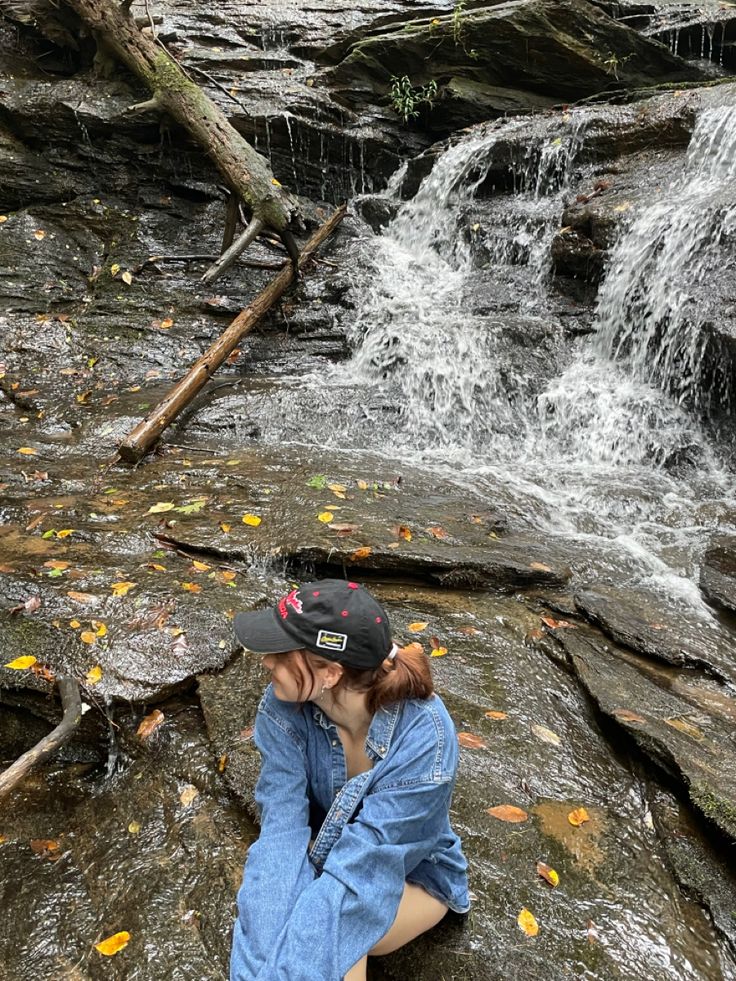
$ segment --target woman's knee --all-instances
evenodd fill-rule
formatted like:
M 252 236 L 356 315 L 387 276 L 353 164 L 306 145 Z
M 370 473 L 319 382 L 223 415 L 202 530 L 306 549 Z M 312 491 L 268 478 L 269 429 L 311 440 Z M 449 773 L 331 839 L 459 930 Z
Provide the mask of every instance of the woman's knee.
M 439 900 L 431 896 L 421 886 L 406 883 L 394 922 L 382 939 L 369 951 L 369 956 L 381 956 L 395 951 L 439 923 L 449 908 Z

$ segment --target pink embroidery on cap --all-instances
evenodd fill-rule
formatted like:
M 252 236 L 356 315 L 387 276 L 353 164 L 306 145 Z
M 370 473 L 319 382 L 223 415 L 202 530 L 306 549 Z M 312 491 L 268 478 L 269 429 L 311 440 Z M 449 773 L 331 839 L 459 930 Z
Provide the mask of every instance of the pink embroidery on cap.
M 379 616 L 378 615 L 375 619 L 376 624 L 377 623 L 381 623 L 382 622 L 382 618 Z
M 347 584 L 348 588 L 353 589 L 358 589 L 359 585 L 357 583 L 353 582 L 348 582 Z
M 314 591 L 313 594 L 314 597 L 318 597 L 320 595 L 320 591 L 318 590 L 316 591 Z
M 343 610 L 341 614 L 343 617 L 347 617 L 349 615 L 347 610 Z

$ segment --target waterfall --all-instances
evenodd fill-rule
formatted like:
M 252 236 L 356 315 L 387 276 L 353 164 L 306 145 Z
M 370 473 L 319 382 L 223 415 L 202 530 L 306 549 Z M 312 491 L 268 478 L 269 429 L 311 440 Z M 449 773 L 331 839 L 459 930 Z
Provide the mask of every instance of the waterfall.
M 708 296 L 703 294 L 703 286 L 714 269 L 723 236 L 736 230 L 736 196 L 732 190 L 736 174 L 736 107 L 724 107 L 703 111 L 694 131 L 682 175 L 671 187 L 662 189 L 661 199 L 644 208 L 614 249 L 598 301 L 598 351 L 608 359 L 620 362 L 638 379 L 660 387 L 672 395 L 676 402 L 707 412 L 713 405 L 722 406 L 733 394 L 726 387 L 715 391 L 708 383 L 712 366 L 707 357 L 708 336 L 702 325 L 708 314 Z

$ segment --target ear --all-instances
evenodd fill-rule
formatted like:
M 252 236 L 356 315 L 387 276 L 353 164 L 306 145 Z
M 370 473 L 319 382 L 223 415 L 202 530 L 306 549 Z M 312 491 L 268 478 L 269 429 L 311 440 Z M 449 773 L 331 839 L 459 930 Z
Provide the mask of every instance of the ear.
M 325 684 L 329 687 L 333 687 L 341 678 L 344 672 L 343 666 L 335 662 L 331 662 L 325 669 Z

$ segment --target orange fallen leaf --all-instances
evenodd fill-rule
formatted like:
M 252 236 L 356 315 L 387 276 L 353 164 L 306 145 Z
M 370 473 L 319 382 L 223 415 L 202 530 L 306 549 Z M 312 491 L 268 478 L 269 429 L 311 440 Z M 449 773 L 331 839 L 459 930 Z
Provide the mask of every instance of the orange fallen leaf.
M 355 550 L 350 557 L 351 561 L 355 561 L 363 559 L 369 556 L 372 552 L 372 548 L 368 546 L 364 546 Z
M 568 813 L 567 818 L 569 823 L 573 826 L 577 827 L 590 820 L 589 814 L 583 806 Z
M 439 526 L 432 526 L 426 529 L 432 536 L 438 539 L 447 539 L 449 536 L 447 532 L 443 528 Z
M 412 535 L 411 531 L 409 527 L 405 525 L 395 525 L 392 530 L 394 535 L 408 541 L 412 541 Z
M 410 624 L 409 624 L 407 628 L 409 632 L 416 633 L 424 631 L 427 628 L 428 624 L 427 622 L 415 622 Z
M 118 597 L 124 596 L 132 589 L 136 586 L 136 582 L 124 581 L 123 581 L 112 584 L 112 595 Z
M 59 841 L 52 839 L 32 839 L 28 842 L 33 853 L 54 861 L 60 857 L 60 845 Z
M 502 711 L 494 710 L 489 710 L 484 713 L 485 718 L 493 720 L 503 720 L 507 718 L 507 713 Z
M 164 713 L 157 709 L 155 709 L 143 718 L 136 731 L 136 735 L 142 740 L 149 738 L 156 729 L 163 723 L 165 718 Z
M 636 713 L 625 708 L 617 708 L 613 710 L 613 715 L 618 719 L 624 722 L 637 723 L 645 723 L 646 719 Z
M 51 560 L 43 563 L 43 567 L 46 568 L 62 570 L 68 569 L 71 563 L 66 561 L 55 560 Z
M 202 588 L 201 584 L 190 582 L 183 582 L 181 585 L 184 590 L 194 593 L 198 593 L 201 592 Z
M 554 888 L 559 884 L 559 876 L 557 872 L 545 863 L 538 861 L 536 867 L 537 873 Z
M 466 625 L 458 628 L 458 633 L 468 636 L 474 636 L 483 632 L 475 627 L 470 625 Z
M 38 229 L 33 232 L 34 238 L 40 241 L 44 239 L 47 233 L 42 229 Z
M 219 573 L 222 580 L 226 582 L 230 582 L 234 581 L 237 577 L 237 573 L 233 571 L 229 570 L 223 570 Z
M 80 621 L 76 619 L 73 619 L 69 621 L 69 626 L 73 629 L 78 629 L 81 625 Z
M 198 571 L 207 571 L 211 569 L 211 566 L 206 563 L 197 560 L 193 560 L 192 564 L 194 568 Z
M 533 914 L 527 908 L 522 908 L 517 918 L 517 922 L 522 931 L 526 933 L 528 936 L 533 937 L 537 935 L 539 931 L 539 926 Z
M 94 605 L 98 602 L 98 598 L 92 594 L 74 591 L 69 591 L 65 594 L 75 601 L 87 605 Z
M 525 810 L 510 804 L 502 804 L 487 809 L 487 813 L 499 820 L 510 823 L 521 823 L 527 821 L 529 816 Z
M 22 447 L 17 450 L 17 452 L 23 455 L 33 456 L 38 455 L 38 450 L 30 447 Z
M 95 945 L 95 949 L 101 954 L 105 956 L 113 956 L 126 947 L 131 938 L 130 932 L 125 931 L 121 931 L 109 937 Z
M 55 682 L 55 676 L 52 670 L 48 666 L 36 663 L 37 664 L 32 665 L 30 669 L 36 676 L 48 682 Z
M 458 733 L 458 743 L 463 747 L 475 749 L 486 748 L 486 743 L 479 737 L 469 732 L 463 732 Z
M 80 638 L 82 642 L 88 645 L 95 645 L 97 638 L 95 632 L 89 630 L 85 630 L 80 634 Z
M 223 754 L 219 759 L 217 768 L 219 773 L 223 773 L 226 767 L 227 763 L 227 754 Z
M 542 616 L 541 619 L 543 623 L 551 629 L 566 628 L 575 628 L 576 625 L 566 620 L 557 620 L 551 617 L 546 616 Z

